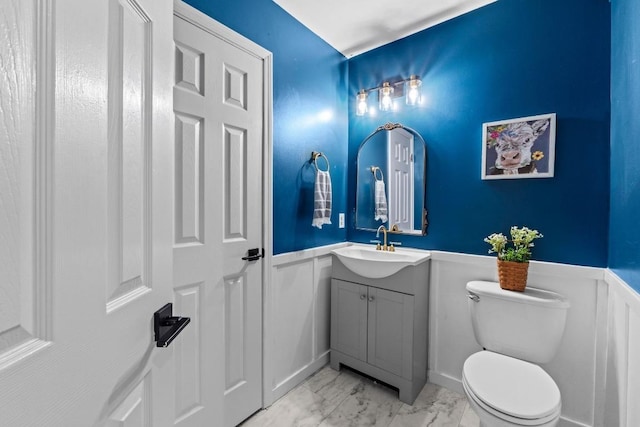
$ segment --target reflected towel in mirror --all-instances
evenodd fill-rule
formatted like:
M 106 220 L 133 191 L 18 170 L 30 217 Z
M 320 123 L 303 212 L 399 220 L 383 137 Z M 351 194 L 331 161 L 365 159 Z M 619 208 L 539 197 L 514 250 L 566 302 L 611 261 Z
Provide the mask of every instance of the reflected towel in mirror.
M 375 221 L 379 220 L 383 222 L 387 222 L 388 218 L 387 198 L 386 197 L 385 185 L 384 180 L 380 179 L 375 181 Z
M 317 170 L 316 175 L 314 193 L 314 208 L 312 225 L 322 230 L 322 225 L 331 224 L 332 192 L 330 175 L 328 171 Z

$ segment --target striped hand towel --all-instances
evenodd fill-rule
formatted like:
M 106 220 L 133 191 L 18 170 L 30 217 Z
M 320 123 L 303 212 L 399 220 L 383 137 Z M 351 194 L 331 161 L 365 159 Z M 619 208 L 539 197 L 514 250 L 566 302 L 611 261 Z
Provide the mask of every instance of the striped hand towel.
M 328 171 L 324 171 L 318 170 L 316 174 L 314 197 L 314 209 L 312 225 L 321 229 L 323 224 L 331 224 L 332 193 L 331 186 L 331 179 Z
M 388 211 L 386 195 L 385 186 L 385 182 L 381 179 L 375 181 L 375 220 L 379 220 L 383 222 L 387 222 L 388 218 Z

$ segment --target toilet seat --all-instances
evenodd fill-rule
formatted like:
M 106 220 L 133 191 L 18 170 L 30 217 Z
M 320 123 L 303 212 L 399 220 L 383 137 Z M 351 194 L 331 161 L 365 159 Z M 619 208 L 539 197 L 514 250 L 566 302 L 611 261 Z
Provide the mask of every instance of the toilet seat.
M 521 360 L 488 351 L 481 351 L 470 356 L 465 362 L 463 369 L 463 385 L 468 395 L 481 407 L 488 412 L 499 418 L 517 425 L 541 425 L 554 419 L 560 415 L 561 407 L 560 391 L 551 377 L 537 365 Z
M 551 425 L 549 423 L 560 416 L 560 410 L 556 413 L 554 413 L 546 417 L 538 419 L 526 419 L 514 417 L 498 411 L 488 406 L 471 391 L 463 377 L 463 387 L 468 399 L 472 401 L 486 412 L 496 418 L 515 426 L 542 426 Z

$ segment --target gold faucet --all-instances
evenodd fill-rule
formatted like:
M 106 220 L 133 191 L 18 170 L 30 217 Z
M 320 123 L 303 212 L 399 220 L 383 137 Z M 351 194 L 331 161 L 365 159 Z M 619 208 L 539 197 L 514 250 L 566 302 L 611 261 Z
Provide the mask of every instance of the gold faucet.
M 387 230 L 384 225 L 382 225 L 377 229 L 376 238 L 379 238 L 379 234 L 381 229 L 383 232 L 383 243 L 384 241 L 382 248 L 378 247 L 375 249 L 386 251 L 388 250 L 387 241 Z

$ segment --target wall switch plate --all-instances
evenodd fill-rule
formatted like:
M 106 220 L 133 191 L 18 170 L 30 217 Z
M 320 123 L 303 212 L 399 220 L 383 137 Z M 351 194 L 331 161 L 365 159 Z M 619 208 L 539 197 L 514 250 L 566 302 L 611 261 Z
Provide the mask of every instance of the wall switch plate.
M 339 228 L 345 228 L 345 214 L 343 213 L 339 213 Z

